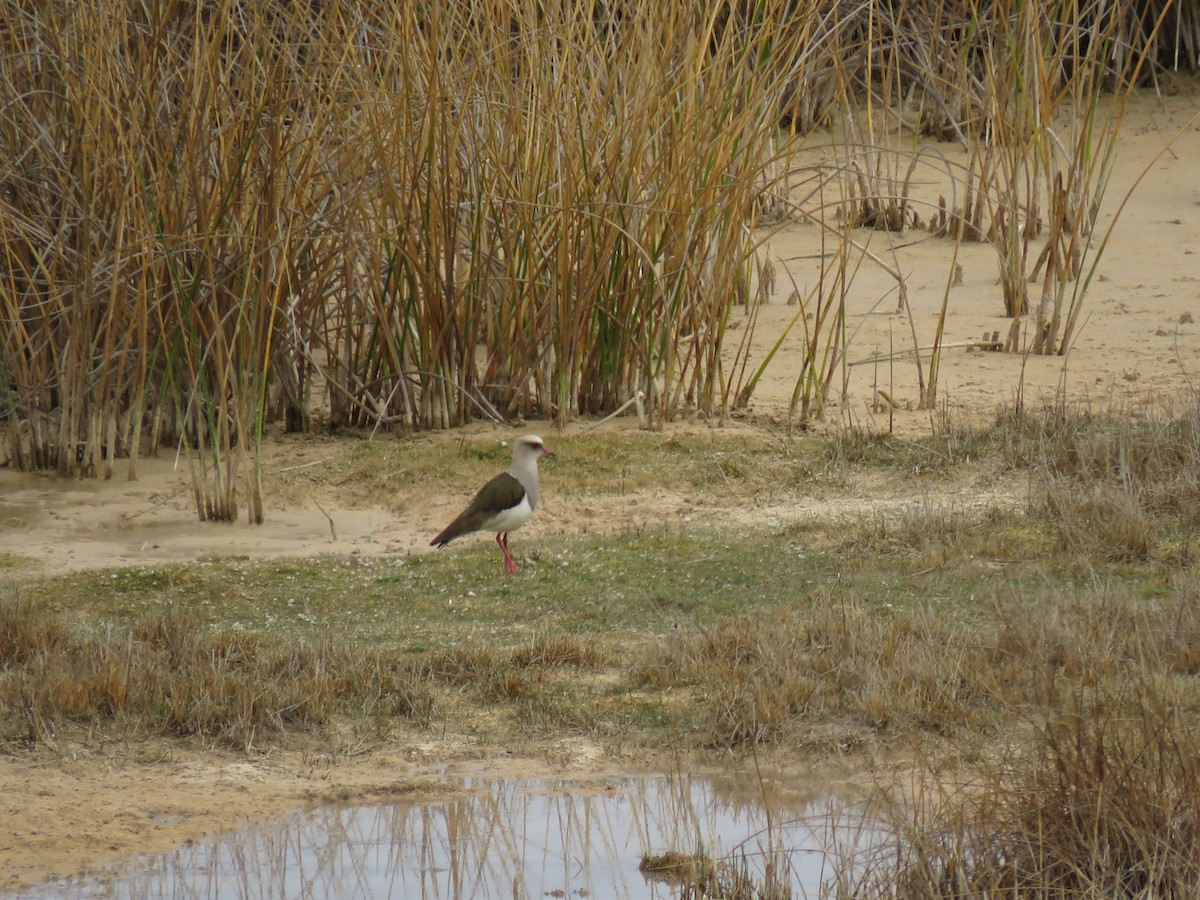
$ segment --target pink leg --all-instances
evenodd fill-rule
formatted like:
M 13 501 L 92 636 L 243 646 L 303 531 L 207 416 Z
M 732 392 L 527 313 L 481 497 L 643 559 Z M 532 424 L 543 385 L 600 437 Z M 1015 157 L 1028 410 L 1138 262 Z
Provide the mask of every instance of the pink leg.
M 519 570 L 512 558 L 507 545 L 508 533 L 497 533 L 496 540 L 504 555 L 505 559 L 505 572 L 512 574 L 518 574 Z

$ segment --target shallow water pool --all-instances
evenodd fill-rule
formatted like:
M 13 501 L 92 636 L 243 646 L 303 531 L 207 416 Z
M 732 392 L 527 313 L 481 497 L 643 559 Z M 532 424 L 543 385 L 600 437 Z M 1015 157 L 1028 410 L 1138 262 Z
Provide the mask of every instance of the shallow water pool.
M 31 894 L 39 898 L 432 898 L 664 898 L 681 896 L 681 884 L 640 871 L 643 855 L 704 853 L 717 866 L 736 866 L 756 879 L 766 878 L 769 866 L 794 897 L 826 897 L 841 876 L 853 874 L 852 859 L 878 840 L 861 809 L 791 793 L 778 783 L 683 776 L 651 776 L 579 781 L 445 777 L 448 799 L 431 802 L 400 801 L 360 806 L 324 807 L 249 830 L 218 836 L 166 854 L 140 857 L 120 869 L 77 880 L 46 885 Z

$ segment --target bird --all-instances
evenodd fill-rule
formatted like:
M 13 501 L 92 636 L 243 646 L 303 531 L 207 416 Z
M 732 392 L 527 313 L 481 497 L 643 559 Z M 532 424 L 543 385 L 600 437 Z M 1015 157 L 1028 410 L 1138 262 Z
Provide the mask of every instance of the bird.
M 508 549 L 508 534 L 522 526 L 531 516 L 537 504 L 539 492 L 538 460 L 545 455 L 555 455 L 546 447 L 541 436 L 531 434 L 520 437 L 513 443 L 513 462 L 506 471 L 494 477 L 482 487 L 465 510 L 461 513 L 431 541 L 431 545 L 440 548 L 456 538 L 479 530 L 496 531 L 496 541 L 504 555 L 504 564 L 506 573 L 515 574 L 519 571 Z

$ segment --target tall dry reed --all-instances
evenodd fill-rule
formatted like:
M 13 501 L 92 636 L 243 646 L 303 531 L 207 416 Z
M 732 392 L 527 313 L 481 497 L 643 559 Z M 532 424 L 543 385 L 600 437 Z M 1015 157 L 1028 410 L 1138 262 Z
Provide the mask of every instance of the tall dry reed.
M 735 9 L 716 3 L 630 10 L 574 0 L 534 7 L 493 1 L 445 9 L 407 4 L 249 4 L 222 0 L 192 8 L 166 2 L 26 5 L 9 0 L 0 37 L 0 81 L 11 100 L 0 112 L 0 157 L 6 161 L 0 212 L 0 301 L 6 326 L 0 366 L 9 457 L 20 467 L 110 475 L 114 459 L 170 443 L 190 451 L 200 516 L 226 520 L 239 514 L 239 485 L 253 521 L 263 514 L 252 453 L 268 417 L 302 429 L 320 418 L 336 425 L 447 427 L 477 416 L 567 418 L 611 409 L 641 390 L 656 423 L 690 407 L 717 413 L 729 389 L 720 354 L 728 308 L 748 290 L 757 202 L 777 153 L 776 118 L 805 33 L 775 0 Z
M 1052 223 L 1044 329 L 1055 349 L 1066 347 L 1079 302 L 1063 293 L 1064 278 L 1078 273 L 1119 115 L 1105 125 L 1088 112 L 1100 88 L 1133 83 L 1143 59 L 1194 58 L 1195 19 L 1160 5 L 918 4 L 753 2 L 652 5 L 570 0 L 525 5 L 495 0 L 466 5 L 246 2 L 0 0 L 0 280 L 0 386 L 6 460 L 20 468 L 112 476 L 115 461 L 168 446 L 187 452 L 202 518 L 263 517 L 256 448 L 265 425 L 442 428 L 474 418 L 570 417 L 613 410 L 641 392 L 653 425 L 691 409 L 718 415 L 750 393 L 721 354 L 731 305 L 748 299 L 760 218 L 788 209 L 789 133 L 830 119 L 836 103 L 920 94 L 921 124 L 989 147 L 966 178 L 1011 275 L 1028 275 L 1028 237 L 1038 220 Z M 857 151 L 856 199 L 877 227 L 905 226 L 910 215 L 898 175 L 911 169 L 869 146 Z M 817 412 L 845 354 L 846 335 L 831 316 L 795 402 Z M 855 263 L 854 252 L 835 248 L 820 303 L 837 307 Z M 1051 141 L 1049 118 L 1070 100 L 1079 139 Z M 849 230 L 825 221 L 825 203 L 813 214 L 840 246 Z M 1009 300 L 1025 311 L 1024 282 L 1010 281 Z M 861 188 L 888 194 L 873 206 Z

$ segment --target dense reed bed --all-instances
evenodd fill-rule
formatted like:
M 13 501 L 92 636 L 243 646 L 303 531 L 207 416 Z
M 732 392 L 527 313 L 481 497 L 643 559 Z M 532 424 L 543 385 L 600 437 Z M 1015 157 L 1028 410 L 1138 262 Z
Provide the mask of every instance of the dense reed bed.
M 641 393 L 651 425 L 690 409 L 717 416 L 751 395 L 743 341 L 731 367 L 721 354 L 732 304 L 749 302 L 763 223 L 809 217 L 828 231 L 830 268 L 802 309 L 821 308 L 796 402 L 805 417 L 821 415 L 845 349 L 843 303 L 858 251 L 853 227 L 904 228 L 914 221 L 901 181 L 911 169 L 873 126 L 878 110 L 917 103 L 916 130 L 970 144 L 978 156 L 936 224 L 949 237 L 986 236 L 998 246 L 1009 314 L 1023 315 L 1030 239 L 1050 227 L 1038 331 L 1048 353 L 1065 350 L 1082 293 L 1068 291 L 1096 246 L 1090 235 L 1120 114 L 1096 120 L 1099 93 L 1126 90 L 1161 65 L 1194 66 L 1197 28 L 1194 11 L 1169 4 L 837 4 L 776 1 L 645 4 L 585 0 L 425 5 L 214 0 L 192 6 L 162 0 L 0 4 L 0 239 L 0 409 L 8 465 L 110 477 L 116 462 L 166 445 L 187 451 L 202 519 L 262 518 L 256 448 L 265 424 L 282 420 L 292 431 L 324 426 L 444 428 L 475 418 L 547 417 L 561 423 L 577 415 L 609 412 Z M 792 168 L 794 136 L 843 113 L 865 124 L 828 192 Z M 1050 117 L 1071 106 L 1070 141 L 1049 141 Z M 845 226 L 826 215 L 845 203 L 857 210 Z
M 728 306 L 747 291 L 757 200 L 777 152 L 776 113 L 792 60 L 802 57 L 801 29 L 769 4 L 732 17 L 722 6 L 674 6 L 628 18 L 581 3 L 521 7 L 499 2 L 436 11 L 407 4 L 310 6 L 222 0 L 191 9 L 169 3 L 9 6 L 2 78 L 11 97 L 1 126 L 8 171 L 3 198 L 4 374 L 10 453 L 19 467 L 109 473 L 113 458 L 137 454 L 141 443 L 184 442 L 201 451 L 202 513 L 231 519 L 228 456 L 254 444 L 265 420 L 283 415 L 293 429 L 309 427 L 316 407 L 335 425 L 448 427 L 474 416 L 571 416 L 610 409 L 640 390 L 657 420 L 683 407 L 717 410 L 727 392 L 718 355 Z

